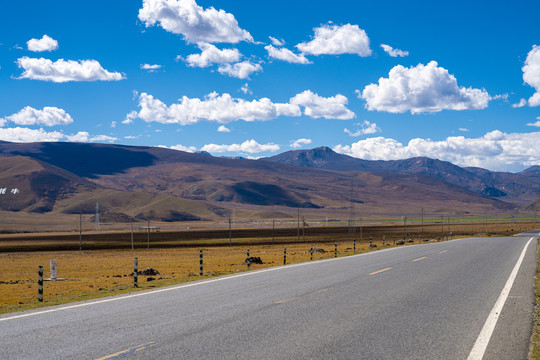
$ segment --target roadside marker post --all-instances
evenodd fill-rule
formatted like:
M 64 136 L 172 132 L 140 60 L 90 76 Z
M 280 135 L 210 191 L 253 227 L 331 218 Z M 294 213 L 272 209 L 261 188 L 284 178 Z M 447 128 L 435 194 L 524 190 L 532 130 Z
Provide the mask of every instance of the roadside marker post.
M 369 247 L 371 250 L 372 246 L 372 238 L 370 235 L 369 242 Z
M 394 247 L 396 244 L 396 237 L 394 234 L 393 237 Z
M 385 247 L 386 237 L 387 236 L 383 235 L 383 245 L 382 243 L 383 247 Z
M 355 255 L 356 251 L 356 238 L 353 238 L 353 252 Z
M 134 287 L 138 287 L 138 259 L 136 256 L 134 259 L 134 274 L 133 272 L 134 280 Z
M 284 251 L 283 264 L 286 265 L 286 248 L 284 248 Z
M 43 302 L 43 266 L 39 266 L 38 269 L 38 300 L 39 302 Z
M 250 258 L 249 260 L 250 256 L 249 249 L 247 249 L 247 256 L 246 260 L 247 268 L 248 272 L 250 269 Z
M 199 275 L 202 276 L 203 274 L 203 250 L 200 250 L 199 258 L 200 262 L 200 268 Z
M 335 258 L 337 258 L 337 243 L 335 243 Z
M 310 253 L 310 260 L 313 260 L 313 247 L 311 244 Z
M 56 260 L 51 260 L 50 263 L 50 280 L 52 281 L 56 281 L 57 279 L 57 264 Z

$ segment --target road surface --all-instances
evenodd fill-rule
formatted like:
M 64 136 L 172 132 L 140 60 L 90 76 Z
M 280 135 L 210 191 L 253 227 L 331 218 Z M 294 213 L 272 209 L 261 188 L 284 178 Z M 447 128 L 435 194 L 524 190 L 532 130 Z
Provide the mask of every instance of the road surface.
M 445 242 L 402 247 L 353 256 L 252 271 L 203 281 L 116 297 L 0 316 L 0 359 L 304 359 L 526 359 L 532 326 L 538 235 L 537 231 L 514 237 L 464 239 Z

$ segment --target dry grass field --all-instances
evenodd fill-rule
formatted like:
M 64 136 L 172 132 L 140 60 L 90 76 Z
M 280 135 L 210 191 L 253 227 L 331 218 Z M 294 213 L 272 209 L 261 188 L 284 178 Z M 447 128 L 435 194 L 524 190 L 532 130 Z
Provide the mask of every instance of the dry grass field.
M 381 249 L 384 236 L 386 243 L 384 247 L 393 246 L 393 239 L 402 240 L 404 236 L 404 226 L 380 226 L 364 227 L 361 235 L 356 228 L 356 233 L 349 235 L 347 227 L 305 229 L 304 237 L 298 237 L 297 229 L 276 229 L 273 245 L 270 229 L 246 229 L 244 233 L 238 229 L 233 234 L 233 246 L 229 246 L 228 232 L 218 231 L 185 232 L 182 237 L 175 233 L 152 233 L 151 249 L 145 248 L 147 244 L 143 238 L 137 240 L 135 250 L 130 249 L 129 233 L 107 233 L 93 243 L 85 242 L 86 248 L 95 245 L 96 250 L 59 250 L 78 245 L 78 237 L 55 242 L 50 233 L 41 239 L 34 233 L 29 240 L 22 237 L 0 238 L 0 313 L 9 312 L 106 296 L 197 280 L 209 277 L 246 271 L 246 250 L 250 249 L 250 256 L 260 257 L 264 264 L 251 264 L 251 270 L 283 264 L 283 249 L 287 247 L 287 264 L 310 261 L 310 246 L 325 250 L 313 253 L 313 260 L 334 257 L 334 243 L 338 244 L 338 256 L 353 255 L 352 238 L 356 239 L 356 253 Z M 443 234 L 451 237 L 507 235 L 539 227 L 535 221 L 521 222 L 478 224 L 450 224 L 451 235 L 439 224 L 425 225 L 423 231 L 419 225 L 408 226 L 406 230 L 406 245 L 429 241 L 441 241 Z M 57 260 L 59 281 L 46 281 L 44 285 L 44 303 L 37 302 L 38 265 L 43 265 L 45 278 L 50 277 L 49 266 L 51 260 Z M 151 282 L 148 276 L 139 276 L 139 287 L 134 289 L 132 273 L 134 257 L 138 257 L 139 271 L 151 266 L 159 272 Z M 204 275 L 199 277 L 199 250 L 204 254 Z M 43 246 L 43 242 L 57 250 L 54 251 L 39 251 Z M 107 241 L 117 249 L 102 249 Z M 375 248 L 369 249 L 369 237 L 372 237 Z M 22 248 L 14 252 L 12 246 L 18 244 Z

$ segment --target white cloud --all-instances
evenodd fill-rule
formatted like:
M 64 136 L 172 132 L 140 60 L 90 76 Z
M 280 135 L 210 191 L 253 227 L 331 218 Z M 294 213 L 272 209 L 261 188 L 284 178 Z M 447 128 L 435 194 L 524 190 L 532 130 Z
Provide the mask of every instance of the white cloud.
M 264 46 L 267 51 L 269 56 L 269 57 L 288 62 L 290 63 L 307 64 L 312 63 L 302 54 L 298 55 L 293 53 L 291 50 L 284 48 L 277 48 L 271 45 Z
M 118 140 L 118 138 L 105 135 L 98 135 L 93 137 L 92 138 L 91 136 L 90 141 L 95 142 L 109 142 L 111 143 L 117 140 Z
M 409 110 L 412 114 L 426 112 L 437 112 L 445 109 L 456 110 L 482 109 L 487 107 L 491 96 L 483 89 L 458 87 L 456 78 L 445 69 L 438 66 L 437 62 L 432 61 L 426 65 L 420 64 L 415 67 L 408 68 L 398 65 L 391 69 L 388 78 L 380 78 L 378 84 L 371 84 L 365 87 L 360 97 L 366 101 L 366 109 L 371 110 L 384 111 L 392 113 L 403 113 Z
M 90 137 L 89 133 L 84 131 L 81 131 L 74 135 L 67 135 L 66 138 L 69 142 L 88 142 L 88 141 Z
M 462 132 L 469 132 L 469 129 L 465 128 L 459 128 L 458 130 Z
M 110 128 L 116 128 L 117 124 L 117 122 L 116 121 L 112 121 L 110 126 L 112 127 Z
M 252 42 L 253 39 L 249 32 L 240 28 L 237 21 L 233 15 L 222 10 L 217 10 L 213 7 L 204 9 L 193 0 L 143 0 L 143 6 L 139 11 L 138 18 L 144 23 L 146 27 L 154 26 L 158 23 L 166 31 L 176 34 L 182 34 L 186 41 L 193 43 L 203 42 L 212 43 L 236 43 L 242 41 Z
M 182 151 L 186 152 L 193 153 L 197 151 L 197 148 L 193 146 L 186 146 L 179 144 L 177 145 L 171 146 L 170 149 Z
M 408 51 L 404 51 L 399 49 L 395 49 L 390 46 L 385 44 L 382 44 L 380 45 L 387 54 L 392 57 L 405 57 L 409 55 L 409 53 Z
M 246 83 L 239 89 L 245 94 L 252 94 L 252 92 L 249 87 L 249 85 L 250 84 Z
M 238 120 L 253 121 L 264 121 L 273 119 L 282 116 L 301 116 L 301 111 L 298 106 L 284 103 L 273 103 L 269 98 L 262 98 L 258 100 L 247 101 L 242 99 L 233 98 L 227 93 L 220 95 L 214 92 L 206 96 L 204 99 L 183 97 L 179 99 L 179 103 L 168 106 L 159 100 L 146 93 L 141 93 L 139 97 L 139 107 L 141 108 L 137 116 L 147 122 L 172 123 L 183 125 L 188 125 L 197 123 L 204 120 L 209 121 L 214 121 L 223 124 Z M 128 115 L 128 119 L 132 119 L 133 111 Z
M 228 133 L 231 131 L 230 129 L 223 125 L 219 126 L 217 131 L 219 132 Z
M 422 156 L 448 161 L 461 166 L 474 166 L 499 171 L 518 171 L 531 166 L 540 164 L 540 154 L 537 150 L 537 145 L 540 138 L 540 132 L 526 133 L 516 133 L 508 134 L 495 130 L 479 138 L 466 138 L 462 136 L 450 137 L 444 140 L 438 141 L 417 138 L 411 140 L 405 145 L 393 139 L 381 137 L 370 138 L 356 142 L 351 145 L 338 145 L 333 149 L 337 152 L 368 160 L 394 160 Z
M 356 125 L 360 125 L 363 127 L 355 132 L 350 131 L 346 127 L 343 131 L 352 137 L 357 137 L 363 135 L 369 134 L 373 134 L 382 131 L 377 127 L 376 123 L 372 123 L 366 120 L 362 123 Z
M 491 100 L 501 100 L 507 102 L 508 100 L 509 94 L 507 93 L 503 93 L 505 94 L 498 94 L 492 97 Z
M 126 119 L 122 121 L 122 124 L 129 124 L 133 123 L 134 119 L 136 119 L 138 116 L 138 112 L 136 111 L 132 111 L 126 115 Z
M 528 123 L 527 126 L 540 127 L 540 117 L 537 117 L 537 120 L 539 120 L 533 123 Z
M 269 151 L 272 152 L 277 151 L 280 149 L 279 145 L 273 144 L 274 143 L 260 144 L 252 139 L 251 140 L 247 140 L 241 144 L 222 145 L 212 144 L 208 144 L 203 146 L 201 150 L 211 153 L 236 152 L 254 154 L 252 153 L 257 153 Z
M 530 106 L 540 106 L 540 46 L 534 45 L 533 46 L 532 50 L 529 52 L 525 62 L 525 64 L 522 68 L 524 81 L 535 89 L 536 91 L 533 95 L 528 101 Z
M 198 46 L 201 51 L 201 54 L 192 54 L 187 56 L 186 61 L 188 64 L 188 66 L 195 67 L 200 67 L 202 68 L 207 67 L 213 64 L 223 64 L 235 62 L 239 61 L 242 55 L 237 49 L 226 49 L 220 50 L 215 46 L 211 44 L 207 43 L 199 43 Z
M 62 109 L 54 107 L 44 107 L 41 111 L 28 106 L 27 106 L 14 114 L 1 119 L 3 122 L 10 121 L 18 125 L 42 125 L 46 126 L 65 125 L 71 124 L 73 121 L 72 117 Z
M 290 104 L 299 105 L 305 107 L 304 112 L 305 115 L 315 118 L 323 117 L 327 119 L 339 119 L 344 120 L 353 118 L 355 114 L 345 106 L 348 102 L 348 100 L 345 96 L 338 94 L 332 97 L 325 98 L 309 90 L 306 90 L 290 99 Z
M 37 39 L 33 38 L 28 41 L 27 40 L 27 44 L 28 50 L 35 52 L 52 51 L 58 49 L 58 41 L 52 38 L 45 34 L 41 39 Z
M 269 38 L 274 46 L 281 46 L 285 45 L 285 41 L 284 43 L 283 39 L 278 39 L 274 37 L 270 36 L 269 37 Z
M 18 66 L 25 70 L 19 79 L 29 79 L 46 81 L 50 81 L 58 83 L 62 83 L 72 81 L 115 81 L 125 79 L 123 75 L 117 72 L 110 72 L 102 68 L 98 61 L 94 60 L 83 60 L 77 61 L 60 59 L 54 62 L 50 60 L 42 58 L 36 58 L 22 57 L 17 60 Z
M 140 137 L 140 135 L 135 136 L 131 135 L 129 136 L 124 136 L 124 139 L 136 139 Z
M 295 148 L 299 148 L 303 146 L 304 145 L 308 145 L 312 143 L 312 141 L 311 139 L 302 138 L 292 141 L 291 142 L 290 147 Z
M 252 73 L 262 71 L 262 66 L 257 63 L 253 63 L 248 60 L 233 65 L 229 64 L 223 64 L 218 67 L 218 72 L 222 74 L 241 79 L 245 79 L 249 77 Z
M 514 108 L 519 108 L 523 107 L 527 105 L 527 100 L 523 98 L 521 98 L 519 102 L 520 103 L 512 104 L 513 109 Z
M 370 41 L 365 31 L 356 25 L 347 24 L 340 26 L 327 24 L 314 29 L 315 34 L 311 42 L 301 43 L 295 46 L 303 53 L 306 54 L 319 55 L 328 54 L 332 55 L 345 54 L 356 54 L 363 57 L 370 56 L 372 52 L 370 48 Z
M 64 138 L 64 134 L 58 131 L 48 132 L 42 129 L 37 130 L 26 128 L 17 127 L 15 128 L 0 128 L 0 140 L 12 142 L 55 142 L 60 140 Z
M 156 64 L 141 64 L 140 67 L 141 69 L 146 70 L 150 72 L 154 72 L 158 70 L 162 67 L 162 65 Z

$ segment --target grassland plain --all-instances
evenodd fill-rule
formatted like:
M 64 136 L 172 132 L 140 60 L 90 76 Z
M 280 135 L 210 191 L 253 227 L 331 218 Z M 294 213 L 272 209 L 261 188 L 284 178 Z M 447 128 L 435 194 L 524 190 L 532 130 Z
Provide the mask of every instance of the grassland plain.
M 273 246 L 269 237 L 246 238 L 230 247 L 222 238 L 211 242 L 207 239 L 199 242 L 191 240 L 188 246 L 170 247 L 175 244 L 166 244 L 168 248 L 150 248 L 68 251 L 41 251 L 7 252 L 0 253 L 0 313 L 3 313 L 90 299 L 181 283 L 211 277 L 239 272 L 248 270 L 245 262 L 248 248 L 252 257 L 260 257 L 264 264 L 252 264 L 250 269 L 259 269 L 283 264 L 284 247 L 287 249 L 287 264 L 311 260 L 311 246 L 324 250 L 313 253 L 313 260 L 334 257 L 335 242 L 338 248 L 338 256 L 345 256 L 392 246 L 394 236 L 381 230 L 374 232 L 363 232 L 361 239 L 358 233 L 351 235 L 349 242 L 347 232 L 341 229 L 338 234 L 326 233 L 307 237 L 299 242 L 297 236 L 282 238 Z M 57 260 L 58 277 L 66 280 L 44 282 L 44 303 L 37 302 L 37 272 L 39 264 L 44 267 L 45 278 L 50 277 L 49 266 L 51 260 Z M 442 240 L 440 232 L 420 232 L 420 227 L 410 227 L 406 235 L 406 244 Z M 149 281 L 149 276 L 139 276 L 139 288 L 133 287 L 133 261 L 138 257 L 139 271 L 149 267 L 159 270 L 159 275 L 151 276 L 155 280 Z M 477 233 L 473 236 L 492 236 L 500 234 L 509 235 L 509 227 L 500 223 L 487 226 L 488 233 Z M 538 225 L 533 222 L 517 223 L 516 230 L 532 229 Z M 199 275 L 199 250 L 203 250 L 204 266 L 203 276 Z M 451 238 L 472 236 L 456 227 Z M 370 248 L 368 243 L 371 236 L 376 247 Z M 396 235 L 397 241 L 403 240 L 403 232 Z M 356 238 L 356 251 L 353 250 L 352 238 Z M 395 227 L 389 227 L 387 231 L 397 231 Z M 383 247 L 383 235 L 386 239 Z

